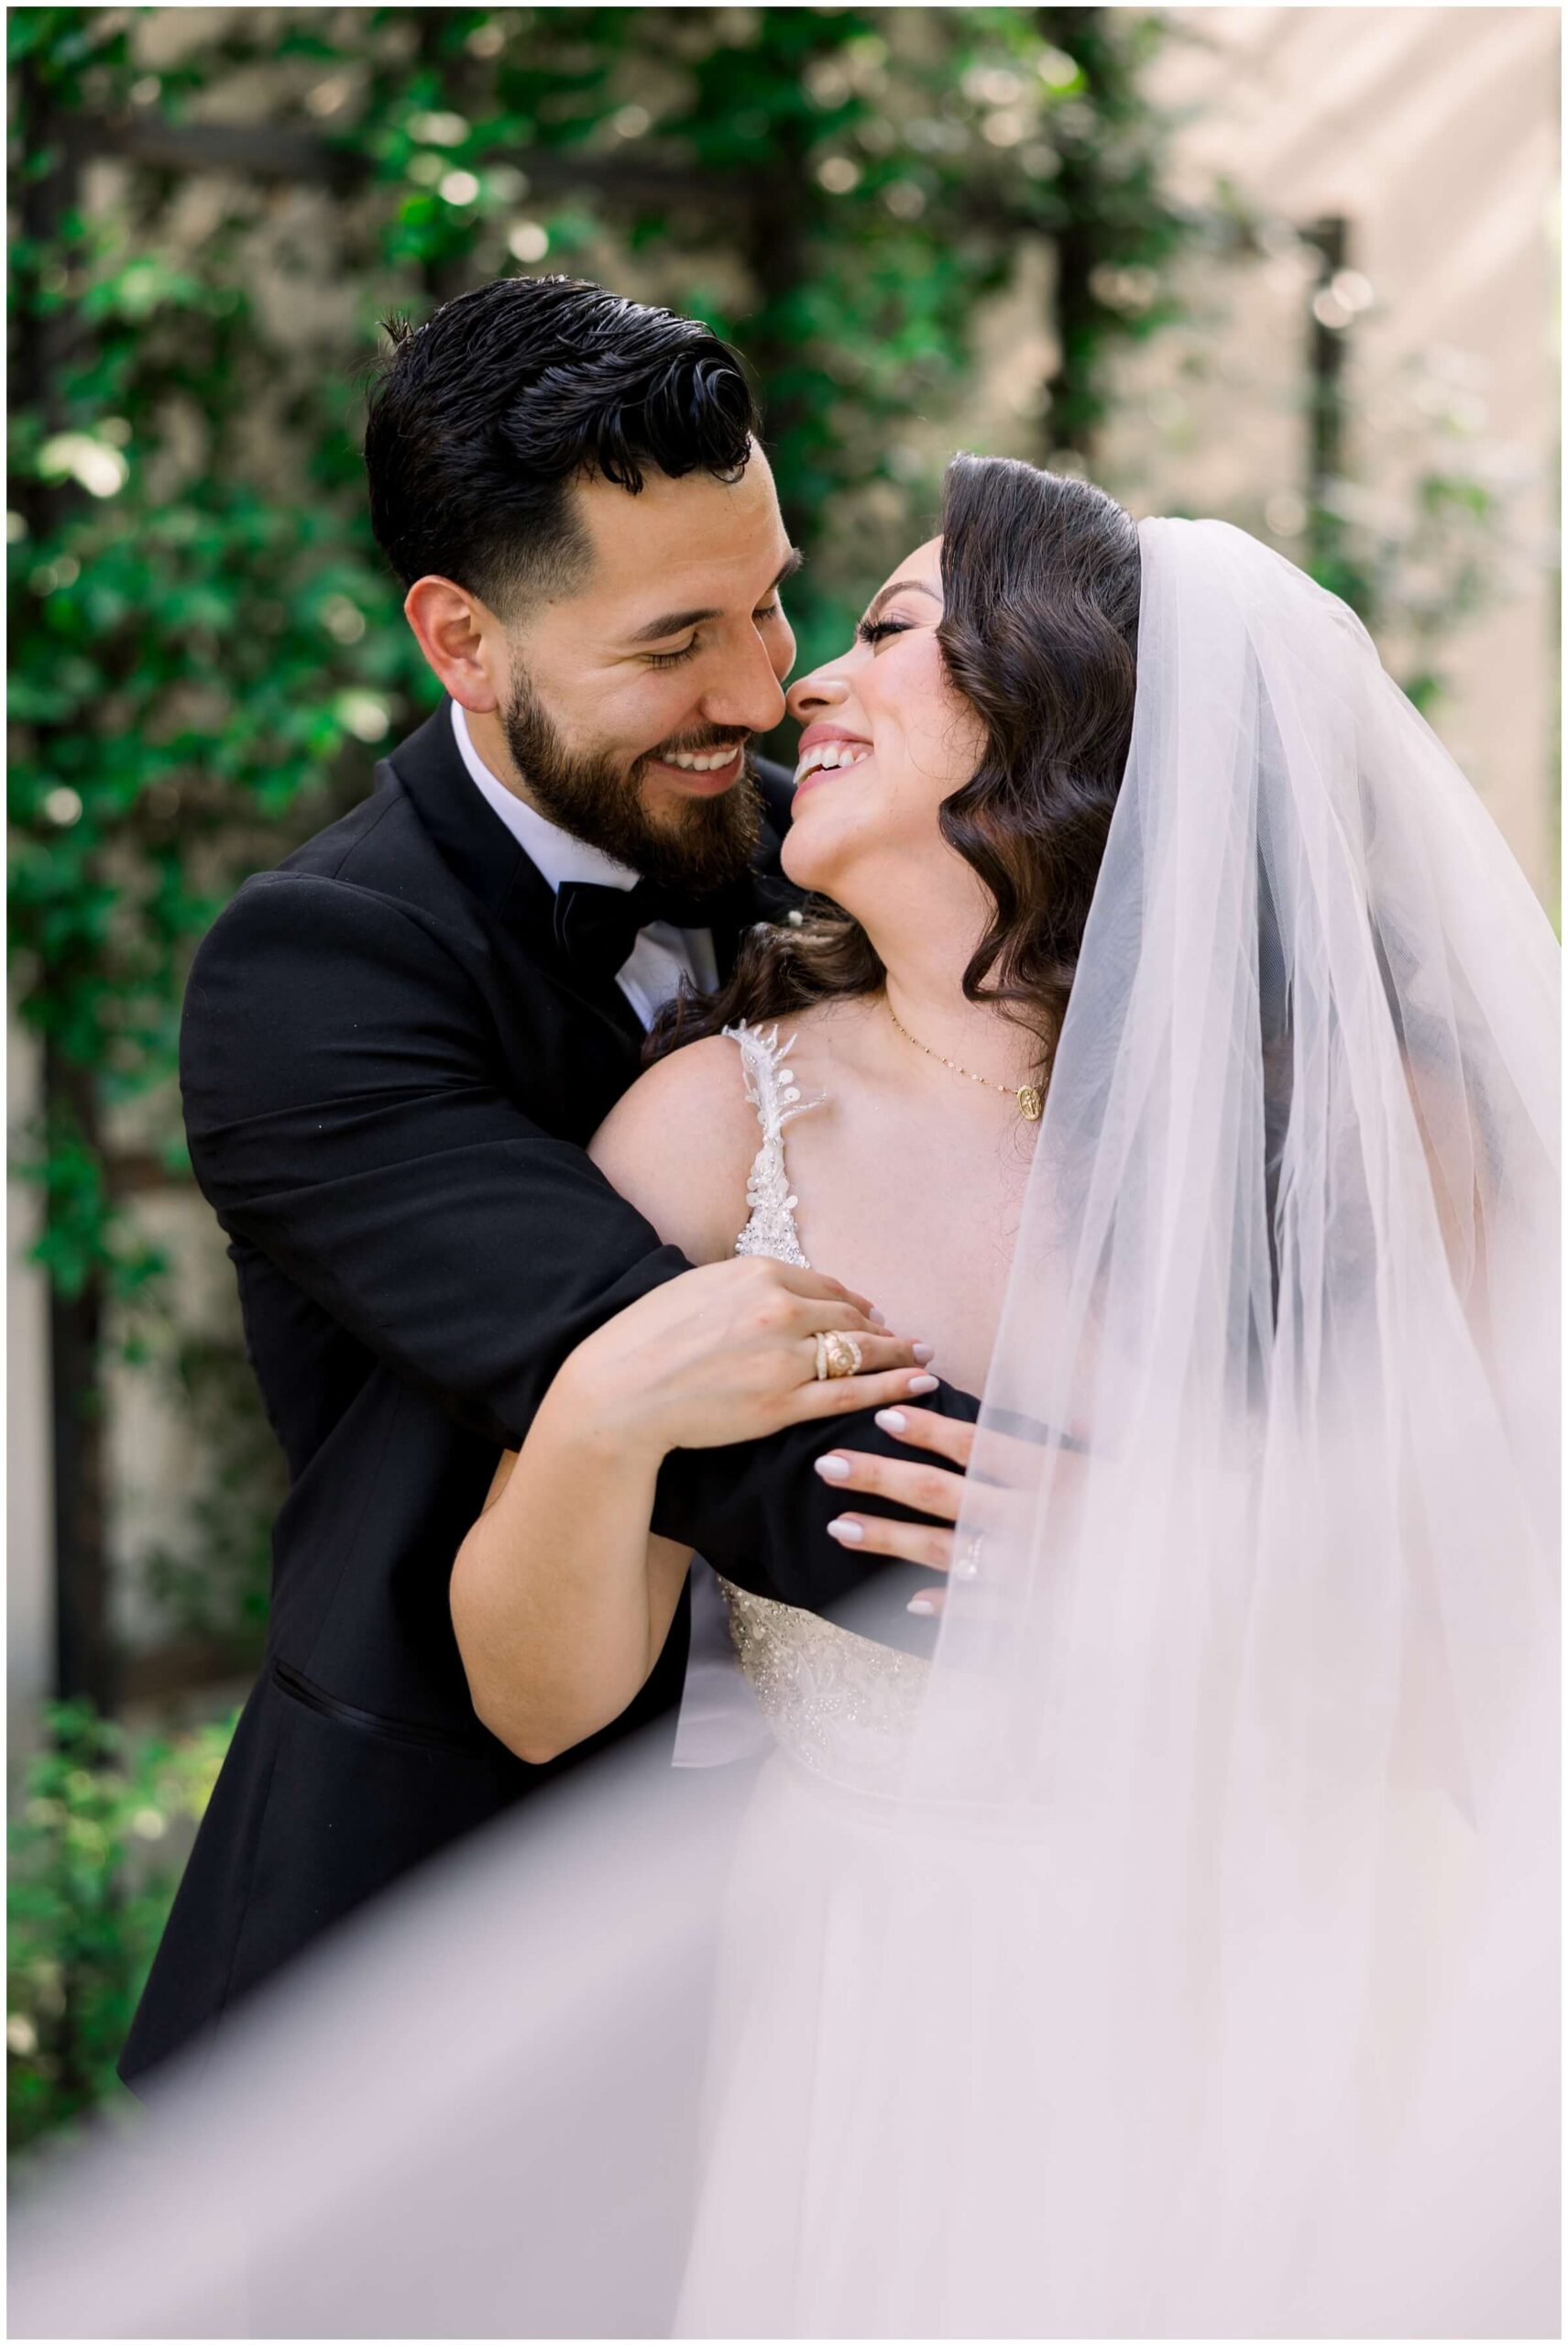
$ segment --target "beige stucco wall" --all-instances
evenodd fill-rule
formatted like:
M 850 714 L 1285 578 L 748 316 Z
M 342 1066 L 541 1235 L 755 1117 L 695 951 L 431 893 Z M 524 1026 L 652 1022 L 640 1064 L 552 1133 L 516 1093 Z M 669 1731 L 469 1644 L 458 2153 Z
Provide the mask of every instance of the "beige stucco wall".
M 1507 513 L 1494 552 L 1500 599 L 1446 640 L 1438 664 L 1449 689 L 1434 719 L 1546 903 L 1557 897 L 1555 757 L 1557 639 L 1559 16 L 1555 8 L 1295 7 L 1176 9 L 1152 93 L 1183 120 L 1173 143 L 1176 188 L 1197 200 L 1227 178 L 1245 203 L 1279 227 L 1337 213 L 1349 221 L 1349 265 L 1368 280 L 1374 299 L 1348 330 L 1352 421 L 1345 468 L 1397 528 L 1415 473 L 1425 464 L 1465 466 L 1501 492 Z M 1290 553 L 1290 507 L 1302 484 L 1301 390 L 1307 290 L 1288 238 L 1273 236 L 1274 257 L 1226 267 L 1206 261 L 1191 281 L 1192 324 L 1131 360 L 1096 472 L 1143 510 L 1218 511 L 1269 532 Z

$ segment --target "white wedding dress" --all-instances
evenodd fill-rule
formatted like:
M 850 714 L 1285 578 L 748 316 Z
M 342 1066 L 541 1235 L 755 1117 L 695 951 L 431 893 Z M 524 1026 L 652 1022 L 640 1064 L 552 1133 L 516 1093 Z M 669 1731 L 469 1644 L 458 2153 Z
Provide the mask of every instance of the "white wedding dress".
M 931 1665 L 922 1658 L 719 1579 L 738 1662 L 773 1741 L 740 1835 L 717 1966 L 698 2204 L 676 2335 L 797 2337 L 873 2329 L 876 2261 L 849 2256 L 835 2198 L 836 2154 L 853 2113 L 868 2015 L 877 2007 L 878 1956 L 891 1920 L 887 1840 L 894 1792 Z M 746 1190 L 751 1211 L 735 1249 L 810 1267 L 800 1243 L 785 1154 L 785 1125 L 821 1101 L 803 1101 L 776 1026 L 767 1033 L 742 1024 L 729 1030 L 762 1135 Z M 846 2329 L 845 2273 L 861 2262 L 868 2286 L 862 2323 Z

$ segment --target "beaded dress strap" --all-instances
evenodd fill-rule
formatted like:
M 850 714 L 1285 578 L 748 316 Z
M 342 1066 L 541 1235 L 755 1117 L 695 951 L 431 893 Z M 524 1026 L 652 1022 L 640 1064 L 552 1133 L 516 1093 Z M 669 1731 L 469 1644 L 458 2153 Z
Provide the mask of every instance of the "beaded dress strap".
M 796 1116 L 820 1104 L 825 1094 L 805 1102 L 786 1061 L 796 1037 L 781 1046 L 776 1024 L 769 1034 L 740 1022 L 721 1031 L 740 1047 L 748 1100 L 755 1106 L 763 1136 L 746 1184 L 750 1216 L 735 1244 L 736 1255 L 763 1255 L 809 1268 L 800 1244 L 794 1215 L 799 1200 L 790 1190 L 783 1137 L 784 1126 Z

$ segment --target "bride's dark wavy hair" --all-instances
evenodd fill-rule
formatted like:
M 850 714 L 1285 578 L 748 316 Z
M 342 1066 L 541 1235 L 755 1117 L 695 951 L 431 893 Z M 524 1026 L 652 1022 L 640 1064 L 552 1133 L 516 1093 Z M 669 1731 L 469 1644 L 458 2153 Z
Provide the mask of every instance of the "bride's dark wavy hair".
M 975 773 L 941 805 L 941 834 L 981 876 L 995 910 L 962 978 L 968 999 L 997 1004 L 1040 1038 L 1042 1078 L 1059 1034 L 1131 739 L 1140 592 L 1139 544 L 1135 525 L 1121 506 L 1098 488 L 1011 459 L 959 455 L 945 474 L 941 526 L 944 615 L 937 633 L 949 680 L 983 721 L 987 743 Z M 746 937 L 730 980 L 714 994 L 683 993 L 656 1021 L 644 1055 L 651 1059 L 740 1019 L 773 1021 L 823 1001 L 872 994 L 883 985 L 884 969 L 863 927 L 845 910 L 816 896 L 798 926 L 760 926 Z

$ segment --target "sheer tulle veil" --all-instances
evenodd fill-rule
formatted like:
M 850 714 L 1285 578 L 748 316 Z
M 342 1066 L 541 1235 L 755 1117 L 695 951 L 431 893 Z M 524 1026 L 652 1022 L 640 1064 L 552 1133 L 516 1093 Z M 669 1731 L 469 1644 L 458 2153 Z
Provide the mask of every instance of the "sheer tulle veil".
M 883 2324 L 1070 2336 L 1551 2328 L 1555 2300 L 1558 1274 L 1558 947 L 1488 815 L 1345 606 L 1246 534 L 1218 521 L 1146 521 L 1133 743 L 1056 1060 L 959 1535 L 980 1573 L 954 1585 L 907 1783 L 911 1891 L 945 1845 L 949 1881 L 910 1945 L 889 1944 L 885 1991 L 931 2075 L 932 2155 L 947 2179 L 938 2241 L 905 2243 L 914 2286 L 878 2307 Z M 912 2157 L 908 2097 L 868 2067 L 859 2242 L 876 2230 L 877 2174 Z
M 796 2191 L 816 2213 L 763 2256 L 757 2233 L 702 2241 L 678 2291 L 692 2192 L 606 2195 L 605 2142 L 657 2143 L 661 2189 L 700 2135 L 668 2129 L 705 2033 L 709 1956 L 727 1928 L 714 1801 L 686 1840 L 643 1789 L 491 1844 L 300 1982 L 198 2081 L 171 2088 L 158 2163 L 104 2153 L 18 2227 L 19 2312 L 41 2333 L 217 2330 L 237 2283 L 256 2335 L 337 2317 L 332 2334 L 645 2334 L 686 2326 L 730 2284 L 753 2336 L 1552 2335 L 1557 2322 L 1558 953 L 1552 932 L 1484 807 L 1344 606 L 1247 535 L 1221 522 L 1146 521 L 1134 739 L 1048 1090 L 959 1540 L 976 1573 L 955 1581 L 899 1791 L 803 1797 L 791 1864 L 839 1870 L 818 2028 L 748 2095 L 758 2145 L 789 2132 L 781 2097 L 833 2097 Z

